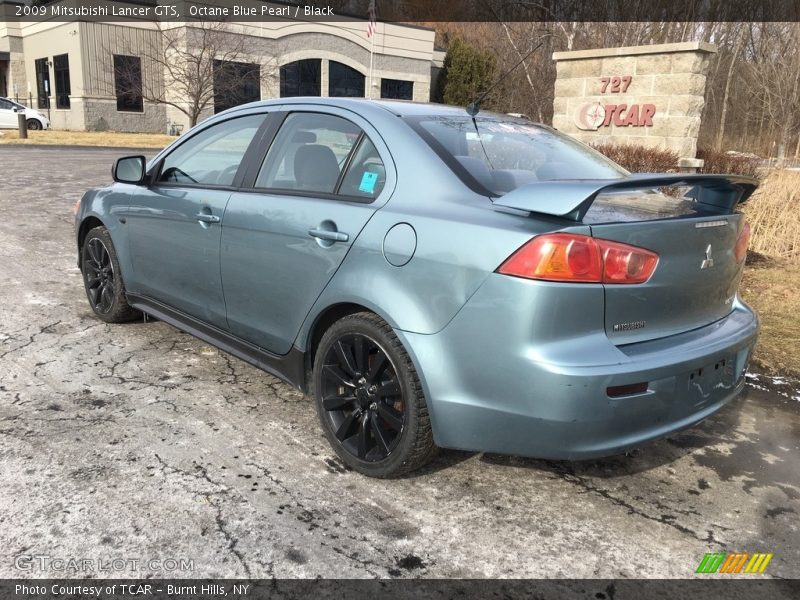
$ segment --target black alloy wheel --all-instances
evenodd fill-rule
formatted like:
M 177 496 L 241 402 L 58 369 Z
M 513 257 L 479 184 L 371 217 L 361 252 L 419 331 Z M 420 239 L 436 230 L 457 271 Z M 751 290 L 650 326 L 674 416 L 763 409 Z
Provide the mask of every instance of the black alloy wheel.
M 99 226 L 88 232 L 81 248 L 81 266 L 86 294 L 94 314 L 105 322 L 118 323 L 130 321 L 140 316 L 140 312 L 130 307 L 128 303 L 121 272 L 115 249 L 109 233 L 105 227 Z
M 415 470 L 430 461 L 436 453 L 426 399 L 414 365 L 394 330 L 377 315 L 366 311 L 345 316 L 330 326 L 317 345 L 312 374 L 312 388 L 323 429 L 333 449 L 345 464 L 359 472 L 372 477 L 386 478 L 398 476 Z
M 28 119 L 27 122 L 27 126 L 28 130 L 41 130 L 43 129 L 42 125 L 40 121 L 36 119 Z
M 338 440 L 347 451 L 361 460 L 371 462 L 383 461 L 395 449 L 402 433 L 406 417 L 405 403 L 396 371 L 386 353 L 376 341 L 362 334 L 355 333 L 340 336 L 327 351 L 322 369 L 322 405 Z
M 113 309 L 114 301 L 115 275 L 109 252 L 102 240 L 98 237 L 87 241 L 83 265 L 86 281 L 87 296 L 94 311 L 99 314 L 107 314 Z

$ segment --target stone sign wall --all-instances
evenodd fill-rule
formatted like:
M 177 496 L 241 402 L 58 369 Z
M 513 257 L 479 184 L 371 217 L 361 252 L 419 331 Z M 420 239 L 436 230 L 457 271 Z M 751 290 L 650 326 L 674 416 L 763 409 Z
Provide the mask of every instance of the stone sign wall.
M 678 153 L 683 167 L 695 167 L 701 164 L 695 159 L 708 69 L 711 55 L 716 52 L 716 46 L 703 42 L 682 43 L 563 52 L 555 52 L 553 57 L 557 64 L 553 124 L 555 128 L 588 143 L 635 144 L 669 149 Z

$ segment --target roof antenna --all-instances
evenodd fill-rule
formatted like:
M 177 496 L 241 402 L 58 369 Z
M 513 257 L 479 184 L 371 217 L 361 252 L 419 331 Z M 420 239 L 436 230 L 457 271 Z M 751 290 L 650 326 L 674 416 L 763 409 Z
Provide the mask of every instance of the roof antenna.
M 503 74 L 485 91 L 478 96 L 476 100 L 467 105 L 466 111 L 473 119 L 479 113 L 482 101 L 486 99 L 490 92 L 539 48 L 543 45 L 543 41 L 538 44 L 510 69 Z

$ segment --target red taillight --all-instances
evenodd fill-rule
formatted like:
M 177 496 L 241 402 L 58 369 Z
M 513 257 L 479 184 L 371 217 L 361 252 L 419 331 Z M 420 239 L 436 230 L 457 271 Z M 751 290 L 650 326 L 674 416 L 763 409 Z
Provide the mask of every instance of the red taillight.
M 651 251 L 621 243 L 580 235 L 559 233 L 536 236 L 519 249 L 498 268 L 499 273 L 532 279 L 581 283 L 634 284 L 648 281 L 658 263 L 658 255 Z
M 746 221 L 745 223 L 735 245 L 735 258 L 737 263 L 741 262 L 746 257 L 750 236 L 750 225 Z

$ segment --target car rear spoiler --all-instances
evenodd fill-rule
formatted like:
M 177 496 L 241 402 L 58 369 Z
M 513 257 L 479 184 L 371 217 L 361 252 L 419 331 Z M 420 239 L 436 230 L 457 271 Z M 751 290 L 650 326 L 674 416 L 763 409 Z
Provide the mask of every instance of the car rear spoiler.
M 599 195 L 610 191 L 643 190 L 672 186 L 685 186 L 693 188 L 686 194 L 718 214 L 731 214 L 738 203 L 746 201 L 758 187 L 758 181 L 754 178 L 734 175 L 676 174 L 633 174 L 624 179 L 608 180 L 557 180 L 536 182 L 523 185 L 494 200 L 493 204 L 497 206 L 550 215 L 580 222 Z

